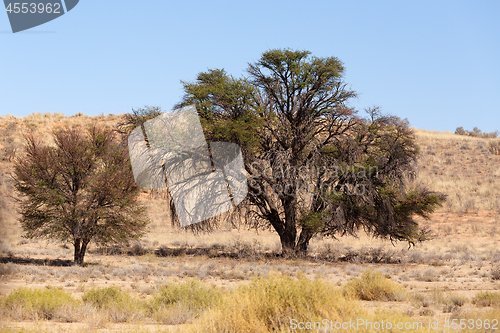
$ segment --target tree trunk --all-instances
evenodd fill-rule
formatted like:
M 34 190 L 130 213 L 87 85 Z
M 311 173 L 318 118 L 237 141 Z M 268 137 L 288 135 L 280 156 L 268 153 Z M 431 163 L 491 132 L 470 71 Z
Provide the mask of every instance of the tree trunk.
M 296 231 L 288 234 L 286 229 L 280 236 L 281 243 L 282 247 L 282 256 L 297 255 L 302 256 L 307 254 L 308 246 L 310 241 L 314 235 L 313 229 L 308 228 L 303 228 L 301 232 L 298 240 L 296 242 Z
M 281 255 L 287 257 L 295 254 L 295 238 L 290 236 L 290 234 L 286 232 L 281 235 L 280 234 L 280 239 L 282 247 L 282 250 Z
M 80 249 L 81 239 L 75 239 L 74 244 L 74 263 L 78 265 L 81 265 L 81 263 L 79 263 L 79 259 Z
M 301 232 L 297 243 L 297 247 L 296 252 L 299 254 L 303 255 L 307 254 L 308 246 L 310 241 L 314 234 L 312 230 L 310 228 L 306 228 L 304 227 Z
M 280 238 L 282 247 L 282 256 L 296 255 L 296 240 L 297 236 L 296 221 L 296 202 L 295 197 L 286 197 L 283 203 L 285 214 L 284 229 L 282 234 L 280 234 Z
M 90 241 L 86 240 L 76 239 L 74 245 L 74 263 L 77 265 L 82 266 L 84 261 L 84 258 L 87 246 L 89 242 Z

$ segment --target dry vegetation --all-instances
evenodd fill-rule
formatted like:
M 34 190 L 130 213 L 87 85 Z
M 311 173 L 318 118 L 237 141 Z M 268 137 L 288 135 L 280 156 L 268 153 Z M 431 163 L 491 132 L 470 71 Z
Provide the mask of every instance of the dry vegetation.
M 421 155 L 419 163 L 419 179 L 437 191 L 441 191 L 449 195 L 444 211 L 452 213 L 476 215 L 480 212 L 500 213 L 500 167 L 499 158 L 500 154 L 496 148 L 500 140 L 495 138 L 488 139 L 445 133 L 417 130 L 418 141 L 421 149 Z
M 277 234 L 224 226 L 212 234 L 194 234 L 170 227 L 167 206 L 161 193 L 144 193 L 143 197 L 153 223 L 146 239 L 126 247 L 90 247 L 85 267 L 71 266 L 72 248 L 69 244 L 23 239 L 16 218 L 15 207 L 8 179 L 12 161 L 22 144 L 22 133 L 31 130 L 46 138 L 53 127 L 82 126 L 93 120 L 114 127 L 121 117 L 112 115 L 90 118 L 82 115 L 70 117 L 54 114 L 35 114 L 25 118 L 5 117 L 0 120 L 0 332 L 242 332 L 299 331 L 290 329 L 290 319 L 313 322 L 322 320 L 345 321 L 360 319 L 367 321 L 418 322 L 440 321 L 439 332 L 457 331 L 443 328 L 447 319 L 500 319 L 500 156 L 492 149 L 498 140 L 419 130 L 415 130 L 421 150 L 419 179 L 434 189 L 449 194 L 448 202 L 428 221 L 420 221 L 433 232 L 433 239 L 408 250 L 406 244 L 392 244 L 362 236 L 358 238 L 347 237 L 337 240 L 313 239 L 308 258 L 286 259 L 275 256 L 281 248 Z M 490 327 L 463 331 L 480 332 L 498 332 Z M 310 330 L 330 333 L 338 330 Z

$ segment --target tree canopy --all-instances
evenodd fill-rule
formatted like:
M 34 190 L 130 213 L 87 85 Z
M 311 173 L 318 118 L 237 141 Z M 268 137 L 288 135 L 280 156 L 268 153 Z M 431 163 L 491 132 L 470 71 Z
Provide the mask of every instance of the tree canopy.
M 13 177 L 15 189 L 20 193 L 20 222 L 27 238 L 46 238 L 72 243 L 74 247 L 74 262 L 82 266 L 88 244 L 93 241 L 99 244 L 122 243 L 143 236 L 148 220 L 144 215 L 144 209 L 138 202 L 139 188 L 135 185 L 127 150 L 115 141 L 111 130 L 94 126 L 85 130 L 74 128 L 53 131 L 53 145 L 42 143 L 32 135 L 25 136 L 24 156 L 15 161 Z
M 407 241 L 410 245 L 427 238 L 426 232 L 420 228 L 413 217 L 417 215 L 427 218 L 445 200 L 445 196 L 415 183 L 415 164 L 419 149 L 415 142 L 415 136 L 407 121 L 394 116 L 383 115 L 378 108 L 367 109 L 367 117 L 362 117 L 348 104 L 356 95 L 344 80 L 344 65 L 335 57 L 318 58 L 305 51 L 275 49 L 265 52 L 257 62 L 249 65 L 247 77 L 235 78 L 221 69 L 214 69 L 199 73 L 194 82 L 183 82 L 185 94 L 179 106 L 196 104 L 207 140 L 233 142 L 241 147 L 248 176 L 249 194 L 245 202 L 236 209 L 231 217 L 240 219 L 254 227 L 272 227 L 280 236 L 283 253 L 304 253 L 313 235 L 336 237 L 348 234 L 354 234 L 361 229 L 376 237 L 388 238 L 392 241 Z

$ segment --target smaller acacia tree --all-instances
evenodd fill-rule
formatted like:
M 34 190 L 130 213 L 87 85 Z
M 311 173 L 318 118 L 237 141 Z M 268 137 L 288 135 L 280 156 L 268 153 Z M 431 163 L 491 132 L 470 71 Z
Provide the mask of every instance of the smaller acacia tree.
M 86 132 L 76 128 L 53 131 L 54 145 L 43 144 L 32 135 L 25 136 L 24 156 L 15 161 L 13 177 L 14 186 L 20 195 L 20 222 L 27 238 L 44 238 L 70 242 L 74 245 L 74 263 L 82 266 L 87 247 L 91 241 L 101 244 L 123 243 L 142 236 L 149 221 L 144 215 L 145 208 L 138 203 L 139 188 L 135 184 L 127 150 L 113 139 L 113 130 L 92 126 Z

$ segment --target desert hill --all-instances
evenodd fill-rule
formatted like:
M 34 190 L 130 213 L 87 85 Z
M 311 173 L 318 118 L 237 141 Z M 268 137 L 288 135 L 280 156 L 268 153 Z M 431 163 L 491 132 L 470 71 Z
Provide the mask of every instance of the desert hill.
M 48 332 L 137 332 L 217 332 L 215 327 L 235 318 L 233 331 L 244 331 L 246 321 L 238 316 L 245 311 L 257 316 L 268 311 L 283 311 L 282 317 L 306 309 L 293 308 L 295 301 L 277 303 L 265 298 L 268 291 L 276 287 L 293 300 L 308 299 L 318 306 L 318 311 L 307 308 L 306 317 L 322 313 L 343 320 L 362 318 L 373 320 L 420 322 L 439 320 L 442 325 L 452 318 L 489 320 L 500 317 L 500 174 L 500 156 L 495 148 L 500 139 L 477 137 L 415 129 L 416 139 L 420 149 L 417 181 L 448 195 L 448 201 L 428 220 L 419 220 L 422 226 L 431 230 L 433 238 L 410 249 L 405 243 L 394 244 L 362 235 L 358 238 L 343 237 L 338 240 L 316 238 L 312 240 L 308 257 L 304 259 L 283 259 L 272 255 L 279 252 L 279 238 L 273 233 L 227 227 L 210 234 L 194 234 L 171 227 L 167 205 L 160 193 L 143 192 L 142 198 L 152 222 L 149 234 L 142 240 L 127 247 L 89 247 L 86 267 L 71 267 L 72 245 L 48 241 L 23 239 L 16 218 L 16 209 L 9 180 L 13 159 L 19 156 L 23 142 L 22 134 L 32 131 L 43 140 L 50 140 L 51 130 L 71 126 L 85 126 L 93 122 L 114 128 L 122 117 L 117 115 L 90 117 L 80 114 L 68 118 L 59 114 L 38 114 L 22 117 L 0 117 L 0 319 L 0 332 L 18 332 L 9 328 L 24 328 L 23 332 L 38 332 L 40 328 Z M 7 301 L 32 297 L 23 287 L 34 288 L 70 300 L 61 305 L 53 305 L 47 316 L 22 302 L 10 307 Z M 116 302 L 126 300 L 127 304 L 111 303 L 102 309 L 93 305 L 92 300 L 100 295 L 117 296 Z M 192 304 L 181 301 L 193 297 L 205 305 L 193 311 Z M 234 300 L 228 305 L 212 303 L 218 296 Z M 319 298 L 312 300 L 310 290 L 327 290 L 333 294 L 312 293 Z M 451 332 L 441 326 L 436 332 Z M 199 313 L 208 314 L 205 319 L 200 318 Z M 241 289 L 248 285 L 254 289 Z M 490 330 L 472 329 L 477 332 Z

